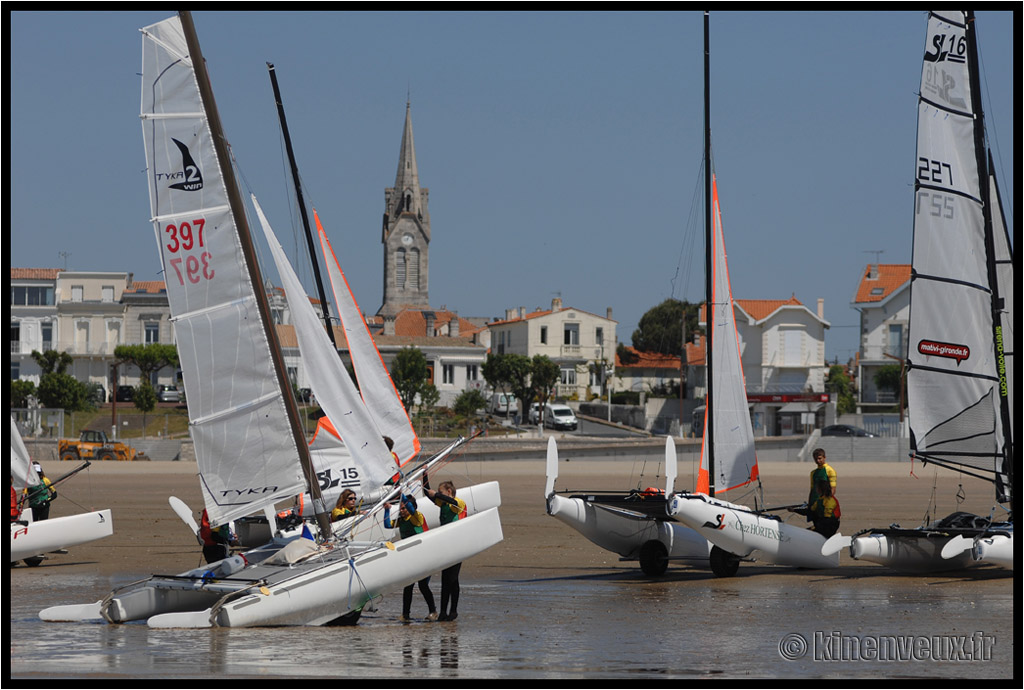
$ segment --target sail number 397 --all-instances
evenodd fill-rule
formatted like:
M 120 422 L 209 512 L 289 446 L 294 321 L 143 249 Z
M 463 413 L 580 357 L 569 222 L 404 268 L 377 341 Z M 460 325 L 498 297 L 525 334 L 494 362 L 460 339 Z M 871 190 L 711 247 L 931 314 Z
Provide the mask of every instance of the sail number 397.
M 203 233 L 205 222 L 204 217 L 190 221 L 183 221 L 177 224 L 171 223 L 164 226 L 165 249 L 171 256 L 168 262 L 175 272 L 181 286 L 187 281 L 192 284 L 197 284 L 204 280 L 213 280 L 215 272 L 211 264 L 212 255 L 204 249 Z

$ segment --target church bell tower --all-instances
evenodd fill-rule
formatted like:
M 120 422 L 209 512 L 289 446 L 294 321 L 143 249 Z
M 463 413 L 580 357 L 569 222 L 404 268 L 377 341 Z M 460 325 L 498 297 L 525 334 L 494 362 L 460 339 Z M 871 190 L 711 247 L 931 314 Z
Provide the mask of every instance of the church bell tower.
M 384 270 L 383 303 L 378 313 L 384 315 L 393 315 L 405 308 L 430 309 L 428 296 L 430 224 L 428 205 L 429 189 L 420 186 L 414 144 L 410 105 L 407 101 L 406 113 L 397 172 L 394 187 L 385 189 L 385 210 L 383 220 Z

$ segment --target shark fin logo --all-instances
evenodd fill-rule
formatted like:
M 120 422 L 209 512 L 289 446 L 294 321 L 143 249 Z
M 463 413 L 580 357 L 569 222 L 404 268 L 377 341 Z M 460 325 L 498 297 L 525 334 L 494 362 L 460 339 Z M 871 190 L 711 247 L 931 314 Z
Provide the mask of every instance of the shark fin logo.
M 203 189 L 203 180 L 202 173 L 192 157 L 188 147 L 177 139 L 172 138 L 172 140 L 182 154 L 182 171 L 181 175 L 184 181 L 169 185 L 172 189 L 176 189 L 184 191 L 197 191 Z
M 716 517 L 716 522 L 706 521 L 701 527 L 719 530 L 724 529 L 724 514 L 718 514 Z

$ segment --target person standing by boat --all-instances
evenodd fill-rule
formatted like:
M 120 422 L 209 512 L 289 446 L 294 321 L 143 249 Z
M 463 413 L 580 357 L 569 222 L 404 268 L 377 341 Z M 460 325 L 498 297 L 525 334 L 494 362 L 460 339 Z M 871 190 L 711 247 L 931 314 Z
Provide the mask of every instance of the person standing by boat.
M 821 448 L 817 448 L 812 452 L 812 456 L 816 465 L 815 469 L 810 472 L 810 491 L 808 499 L 808 506 L 812 505 L 819 495 L 817 488 L 818 482 L 823 481 L 828 483 L 831 491 L 830 495 L 834 496 L 836 489 L 836 483 L 837 476 L 835 471 L 827 462 L 825 450 Z
M 403 495 L 400 500 L 398 521 L 391 522 L 390 510 L 391 505 L 386 503 L 384 511 L 384 526 L 389 529 L 397 527 L 401 538 L 409 538 L 427 530 L 426 520 L 418 510 L 415 498 L 408 495 Z M 433 621 L 438 619 L 434 598 L 429 587 L 429 575 L 416 583 L 428 607 L 428 614 L 427 619 Z M 409 622 L 414 585 L 410 584 L 403 589 L 403 603 L 402 622 Z
M 33 467 L 39 478 L 39 483 L 26 488 L 25 492 L 32 512 L 33 522 L 47 520 L 51 503 L 57 496 L 56 490 L 52 488 L 51 482 L 44 472 L 40 464 L 36 462 Z
M 16 522 L 20 519 L 21 513 L 21 507 L 18 494 L 14 487 L 14 478 L 12 474 L 10 481 L 11 506 L 10 519 L 11 522 Z
M 334 522 L 360 514 L 357 508 L 357 497 L 355 492 L 351 489 L 345 489 L 339 497 L 334 508 L 331 513 L 331 521 Z
M 832 490 L 830 484 L 827 480 L 819 480 L 816 487 L 818 497 L 809 507 L 809 516 L 813 524 L 813 530 L 826 538 L 833 536 L 839 529 L 840 508 L 838 502 L 832 495 Z
M 230 526 L 226 524 L 214 529 L 211 525 L 207 512 L 204 508 L 201 518 L 199 536 L 203 545 L 203 555 L 207 563 L 211 563 L 225 559 L 230 555 L 230 545 L 237 542 L 230 530 Z
M 443 482 L 436 491 L 430 489 L 428 477 L 424 474 L 423 483 L 423 490 L 425 495 L 432 500 L 439 509 L 439 521 L 442 526 L 458 520 L 465 516 L 467 509 L 466 504 L 463 500 L 456 497 L 456 489 L 454 483 L 450 481 Z M 441 574 L 441 601 L 439 621 L 454 621 L 458 615 L 457 610 L 460 592 L 459 575 L 461 568 L 461 563 L 457 563 L 443 570 Z

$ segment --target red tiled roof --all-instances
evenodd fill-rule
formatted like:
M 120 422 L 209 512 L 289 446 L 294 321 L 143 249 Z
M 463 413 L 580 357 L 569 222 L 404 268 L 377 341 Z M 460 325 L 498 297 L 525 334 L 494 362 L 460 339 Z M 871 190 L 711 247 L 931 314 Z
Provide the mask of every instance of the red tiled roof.
M 864 271 L 855 299 L 856 303 L 869 302 L 880 302 L 909 281 L 911 274 L 911 264 L 869 264 Z M 872 267 L 877 266 L 877 275 L 872 278 Z
M 497 320 L 489 323 L 488 326 L 500 325 L 522 321 L 547 315 L 553 313 L 553 310 L 539 310 L 529 313 L 522 317 L 516 316 L 515 318 L 509 319 Z M 560 311 L 565 311 L 569 308 L 564 308 Z
M 11 268 L 11 273 L 10 278 L 13 280 L 56 280 L 57 275 L 62 269 L 46 268 Z
M 406 309 L 398 313 L 395 320 L 395 335 L 405 337 L 434 337 L 426 332 L 426 319 L 424 315 L 424 310 Z M 451 322 L 453 318 L 458 319 L 459 331 L 459 337 L 464 338 L 482 329 L 476 326 L 471 322 L 458 316 L 452 312 L 444 310 L 425 310 L 434 312 L 434 329 L 440 330 Z
M 734 303 L 739 306 L 749 315 L 753 318 L 758 321 L 762 320 L 770 315 L 778 309 L 784 306 L 803 306 L 801 302 L 793 296 L 787 300 L 745 299 L 735 299 Z
M 158 294 L 166 291 L 166 287 L 164 281 L 135 281 L 131 286 L 126 288 L 124 292 L 129 293 L 137 293 Z
M 631 347 L 627 346 L 623 348 L 633 355 L 636 360 L 628 364 L 622 362 L 617 352 L 616 355 L 616 368 L 643 368 L 666 369 L 678 370 L 680 367 L 680 359 L 678 356 L 652 352 L 638 351 Z

